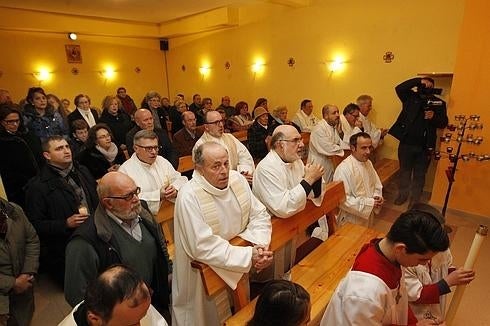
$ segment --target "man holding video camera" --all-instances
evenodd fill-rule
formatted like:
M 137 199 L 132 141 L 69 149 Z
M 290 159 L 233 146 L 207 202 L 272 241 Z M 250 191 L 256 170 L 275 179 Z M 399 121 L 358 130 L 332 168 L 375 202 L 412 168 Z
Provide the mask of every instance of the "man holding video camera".
M 425 181 L 425 175 L 436 144 L 437 128 L 446 128 L 448 121 L 446 110 L 446 103 L 441 99 L 435 96 L 441 94 L 442 89 L 434 88 L 434 79 L 427 77 L 409 79 L 396 86 L 395 90 L 403 105 L 400 113 L 394 125 L 390 128 L 389 133 L 400 141 L 398 149 L 398 156 L 400 164 L 399 185 L 399 194 L 394 203 L 399 206 L 406 202 L 411 194 L 410 205 L 420 201 Z

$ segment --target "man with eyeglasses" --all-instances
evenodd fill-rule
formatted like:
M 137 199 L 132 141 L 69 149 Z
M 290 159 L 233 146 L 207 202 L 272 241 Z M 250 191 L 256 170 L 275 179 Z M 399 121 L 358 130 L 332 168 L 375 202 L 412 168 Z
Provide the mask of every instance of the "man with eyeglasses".
M 86 221 L 89 214 L 94 212 L 98 204 L 98 199 L 96 195 L 96 182 L 87 168 L 73 160 L 72 152 L 68 143 L 62 136 L 50 136 L 41 144 L 46 163 L 37 176 L 30 180 L 26 187 L 26 214 L 39 235 L 41 243 L 41 249 L 40 262 L 41 272 L 46 272 L 60 284 L 63 284 L 65 260 L 65 247 L 72 233 Z
M 362 122 L 360 119 L 360 110 L 358 104 L 350 103 L 344 108 L 343 113 L 340 117 L 340 121 L 343 133 L 342 141 L 343 141 L 342 145 L 344 150 L 349 150 L 350 148 L 349 141 L 351 136 L 360 132 L 363 131 L 363 127 Z
M 73 306 L 82 301 L 88 283 L 96 279 L 99 274 L 114 264 L 124 264 L 135 270 L 149 286 L 153 290 L 152 303 L 163 316 L 169 321 L 169 281 L 172 271 L 172 263 L 168 255 L 165 239 L 159 226 L 139 199 L 140 189 L 131 177 L 119 172 L 108 172 L 99 182 L 97 192 L 100 203 L 95 213 L 89 218 L 85 224 L 74 233 L 66 248 L 65 297 L 68 303 Z
M 342 147 L 342 141 L 343 133 L 340 122 L 338 106 L 327 104 L 322 109 L 323 118 L 313 129 L 310 139 L 308 161 L 310 163 L 320 164 L 324 169 L 324 175 L 323 177 L 325 182 L 331 182 L 333 177 L 334 169 L 333 161 L 332 160 L 334 156 L 343 157 L 344 155 L 344 151 Z
M 168 160 L 172 165 L 176 169 L 179 163 L 179 159 L 178 152 L 176 151 L 169 138 L 166 131 L 155 127 L 154 118 L 151 112 L 147 109 L 139 109 L 134 113 L 134 118 L 136 126 L 131 129 L 126 135 L 126 143 L 129 155 L 130 154 L 131 156 L 134 152 L 133 140 L 134 136 L 138 131 L 143 130 L 148 130 L 152 131 L 156 133 L 158 137 L 159 149 L 158 154 Z
M 174 201 L 181 186 L 187 182 L 187 178 L 173 168 L 171 164 L 164 158 L 158 155 L 158 137 L 153 131 L 147 130 L 141 130 L 135 134 L 133 141 L 134 147 L 134 152 L 130 159 L 129 159 L 120 166 L 119 171 L 132 177 L 141 189 L 140 199 L 145 200 L 151 213 L 156 216 L 159 210 L 161 202 L 167 200 Z
M 230 169 L 238 171 L 244 175 L 249 183 L 252 183 L 253 173 L 255 168 L 253 159 L 247 148 L 235 137 L 232 134 L 224 133 L 224 121 L 220 113 L 216 111 L 210 111 L 206 113 L 205 131 L 204 133 L 194 146 L 193 151 L 193 157 L 195 149 L 205 142 L 209 142 L 211 141 L 219 143 L 225 147 L 229 155 Z
M 272 262 L 273 253 L 268 248 L 271 237 L 271 226 L 270 217 L 262 203 L 253 195 L 245 178 L 237 172 L 230 169 L 228 154 L 225 147 L 215 142 L 205 142 L 197 147 L 194 152 L 195 168 L 193 178 L 181 188 L 176 201 L 174 223 L 175 235 L 175 272 L 172 281 L 172 326 L 203 325 L 222 325 L 225 319 L 231 315 L 228 299 L 228 295 L 226 290 L 211 298 L 206 295 L 200 275 L 190 264 L 193 259 L 208 264 L 231 288 L 235 288 L 242 276 L 253 268 L 257 271 L 267 268 Z M 251 244 L 245 247 L 232 245 L 229 241 L 237 235 Z

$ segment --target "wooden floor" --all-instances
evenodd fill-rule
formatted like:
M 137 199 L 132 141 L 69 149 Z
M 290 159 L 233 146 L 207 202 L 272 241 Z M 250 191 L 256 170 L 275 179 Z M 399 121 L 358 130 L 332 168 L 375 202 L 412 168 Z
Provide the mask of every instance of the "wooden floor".
M 478 326 L 485 326 L 490 325 L 490 314 L 485 313 L 490 301 L 490 258 L 490 238 L 483 243 L 475 268 L 477 275 L 476 280 L 471 284 L 467 288 L 453 325 Z M 49 279 L 41 278 L 36 285 L 35 293 L 36 309 L 32 326 L 46 326 L 57 325 L 71 309 L 64 299 L 62 290 L 55 286 Z M 459 266 L 463 264 L 475 233 L 478 223 L 457 215 L 448 214 L 447 220 L 449 225 L 453 228 L 451 249 L 455 260 L 455 264 Z M 381 232 L 387 232 L 392 223 L 400 213 L 406 209 L 406 205 L 396 206 L 392 204 L 396 194 L 396 186 L 391 184 L 386 187 L 384 194 L 387 200 L 386 204 L 381 213 L 375 220 L 374 228 Z

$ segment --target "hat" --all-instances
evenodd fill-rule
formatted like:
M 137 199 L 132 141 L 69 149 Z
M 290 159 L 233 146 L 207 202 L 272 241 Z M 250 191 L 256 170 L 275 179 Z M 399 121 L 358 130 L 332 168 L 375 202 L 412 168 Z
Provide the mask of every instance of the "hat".
M 260 116 L 264 114 L 268 114 L 268 112 L 265 108 L 258 106 L 260 107 L 255 108 L 254 112 L 253 110 L 254 116 L 254 118 L 258 118 Z

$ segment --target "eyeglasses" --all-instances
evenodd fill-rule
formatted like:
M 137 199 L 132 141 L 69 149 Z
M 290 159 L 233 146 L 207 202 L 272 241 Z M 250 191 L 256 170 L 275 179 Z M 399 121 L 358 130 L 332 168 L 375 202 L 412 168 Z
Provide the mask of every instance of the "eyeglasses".
M 4 122 L 8 125 L 13 125 L 20 124 L 20 119 L 17 119 L 13 120 L 3 120 L 3 122 Z
M 120 199 L 123 200 L 128 201 L 132 200 L 134 197 L 139 195 L 141 191 L 140 187 L 137 187 L 135 190 L 125 195 L 119 196 L 108 196 L 104 198 L 116 199 Z
M 278 141 L 284 141 L 296 144 L 296 145 L 301 143 L 302 142 L 302 138 L 294 138 L 292 139 L 281 139 Z
M 98 138 L 96 139 L 104 139 L 111 138 L 110 134 L 104 134 L 96 137 Z
M 212 122 L 206 122 L 206 124 L 215 125 L 224 124 L 225 121 L 222 119 L 223 120 L 219 120 Z
M 145 151 L 150 153 L 150 152 L 154 151 L 158 152 L 159 150 L 159 146 L 143 146 L 136 144 L 135 144 L 136 146 L 144 149 Z

